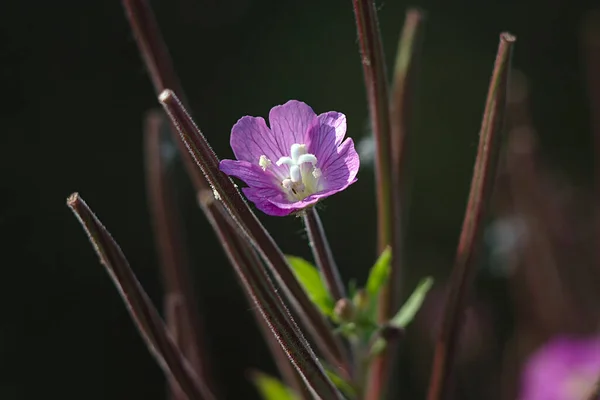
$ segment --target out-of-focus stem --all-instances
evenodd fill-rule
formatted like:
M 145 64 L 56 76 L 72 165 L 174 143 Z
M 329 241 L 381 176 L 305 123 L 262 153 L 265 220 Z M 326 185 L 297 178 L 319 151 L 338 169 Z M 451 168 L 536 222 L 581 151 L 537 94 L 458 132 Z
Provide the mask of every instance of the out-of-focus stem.
M 209 371 L 209 358 L 204 349 L 203 333 L 200 322 L 200 314 L 196 306 L 196 298 L 191 283 L 187 253 L 182 236 L 181 220 L 175 203 L 171 172 L 174 156 L 165 151 L 164 132 L 170 129 L 168 121 L 162 111 L 152 111 L 146 116 L 145 132 L 146 180 L 151 218 L 165 285 L 165 315 L 169 328 L 182 352 L 186 355 L 196 372 L 207 383 L 211 382 Z M 172 393 L 176 392 L 178 388 L 172 388 Z M 171 395 L 177 400 L 182 397 Z
M 485 214 L 493 192 L 497 162 L 500 151 L 500 142 L 504 118 L 512 46 L 517 38 L 507 33 L 502 33 L 490 84 L 480 132 L 480 138 L 467 207 L 464 218 L 454 266 L 450 280 L 449 290 L 440 331 L 435 345 L 433 365 L 427 400 L 438 400 L 450 395 L 449 383 L 452 365 L 454 361 L 466 300 L 476 267 L 476 257 L 483 231 Z
M 133 34 L 154 87 L 157 97 L 165 88 L 170 88 L 177 94 L 184 104 L 186 104 L 185 95 L 175 72 L 171 58 L 151 8 L 146 0 L 122 0 Z M 196 188 L 208 188 L 209 186 L 202 174 L 197 168 L 193 159 L 188 152 L 184 144 L 180 141 L 176 130 L 172 130 L 173 139 L 185 164 L 187 172 Z
M 400 37 L 395 64 L 390 105 L 391 137 L 391 154 L 392 208 L 393 219 L 392 230 L 392 268 L 389 283 L 386 289 L 389 294 L 386 304 L 380 303 L 380 309 L 387 308 L 384 315 L 389 316 L 394 314 L 400 306 L 402 287 L 403 283 L 402 270 L 404 251 L 404 231 L 406 223 L 408 173 L 407 175 L 409 135 L 413 102 L 416 73 L 416 55 L 423 32 L 423 25 L 424 15 L 420 10 L 412 9 L 407 11 L 403 30 Z
M 375 169 L 376 173 L 377 205 L 378 249 L 380 254 L 391 242 L 391 220 L 390 167 L 390 137 L 388 83 L 386 72 L 385 61 L 375 4 L 374 0 L 353 0 L 353 8 L 355 16 L 368 103 L 372 128 L 376 146 Z
M 415 78 L 415 54 L 418 48 L 418 42 L 422 33 L 423 14 L 418 9 L 409 9 L 406 14 L 404 25 L 398 45 L 394 70 L 392 90 L 389 107 L 390 123 L 390 142 L 391 200 L 391 236 L 392 258 L 390 277 L 387 284 L 383 287 L 379 299 L 379 319 L 381 323 L 385 322 L 399 309 L 403 282 L 402 269 L 404 257 L 404 230 L 406 225 L 407 195 L 408 175 L 406 170 L 407 166 L 408 131 L 410 124 Z M 380 399 L 386 393 L 386 383 L 393 368 L 394 355 L 398 345 L 387 346 L 385 351 L 373 361 L 370 373 L 368 395 L 370 399 Z
M 303 217 L 306 227 L 310 244 L 316 263 L 322 274 L 329 291 L 335 301 L 346 297 L 344 286 L 340 276 L 339 270 L 336 264 L 328 241 L 320 218 L 317 211 L 313 207 L 303 212 Z

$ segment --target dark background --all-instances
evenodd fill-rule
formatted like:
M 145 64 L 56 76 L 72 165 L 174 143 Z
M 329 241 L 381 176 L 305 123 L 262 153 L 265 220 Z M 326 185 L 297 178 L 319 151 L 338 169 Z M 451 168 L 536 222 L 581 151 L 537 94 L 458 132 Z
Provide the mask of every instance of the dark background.
M 79 192 L 118 240 L 143 285 L 156 303 L 161 305 L 161 287 L 144 186 L 142 124 L 144 113 L 158 105 L 120 4 L 117 0 L 87 1 L 20 2 L 8 0 L 0 4 L 0 157 L 1 175 L 0 218 L 1 251 L 0 306 L 0 398 L 4 400 L 55 397 L 65 399 L 164 399 L 164 379 L 134 328 L 119 297 L 77 223 L 64 203 L 72 191 Z M 513 65 L 528 78 L 535 124 L 547 159 L 581 187 L 590 187 L 592 163 L 590 117 L 579 38 L 582 19 L 592 8 L 592 2 L 557 0 L 522 1 L 440 0 L 408 2 L 387 0 L 377 2 L 386 53 L 390 67 L 407 6 L 417 5 L 429 12 L 422 54 L 412 158 L 413 166 L 409 249 L 411 286 L 421 275 L 434 274 L 441 283 L 449 272 L 464 208 L 487 86 L 500 32 L 507 30 L 518 36 Z M 228 143 L 231 126 L 243 115 L 266 116 L 271 107 L 292 98 L 305 101 L 319 113 L 334 109 L 348 115 L 348 134 L 357 142 L 367 134 L 367 109 L 351 1 L 174 0 L 152 2 L 197 122 L 220 157 L 232 157 Z M 196 284 L 218 385 L 225 399 L 250 399 L 256 396 L 244 374 L 253 367 L 273 372 L 272 364 L 252 321 L 252 314 L 214 237 L 195 204 L 192 192 L 181 167 L 180 206 L 186 218 Z M 357 184 L 325 202 L 321 214 L 344 278 L 362 281 L 375 257 L 374 208 L 372 168 L 365 157 Z M 276 218 L 261 216 L 285 252 L 310 257 L 301 222 L 294 218 Z M 504 301 L 501 289 L 487 293 L 501 305 Z M 502 277 L 493 286 L 502 288 Z

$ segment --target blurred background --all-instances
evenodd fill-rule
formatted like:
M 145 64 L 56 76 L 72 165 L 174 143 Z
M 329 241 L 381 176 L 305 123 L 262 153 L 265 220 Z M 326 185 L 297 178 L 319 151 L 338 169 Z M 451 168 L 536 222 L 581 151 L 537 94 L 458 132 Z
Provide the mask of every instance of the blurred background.
M 514 399 L 518 390 L 520 368 L 527 355 L 554 334 L 591 334 L 598 326 L 599 254 L 594 237 L 594 137 L 600 136 L 600 7 L 592 1 L 540 0 L 457 0 L 378 1 L 387 62 L 391 68 L 406 9 L 417 5 L 428 13 L 422 46 L 410 152 L 411 184 L 407 274 L 407 288 L 429 273 L 436 278 L 436 285 L 404 342 L 398 378 L 408 399 L 422 398 L 429 374 L 432 343 L 462 221 L 488 83 L 500 32 L 509 31 L 517 36 L 505 148 L 478 278 L 463 334 L 455 399 Z M 164 378 L 136 331 L 119 296 L 64 201 L 77 190 L 116 238 L 155 304 L 162 305 L 160 272 L 150 222 L 145 189 L 142 128 L 145 114 L 158 105 L 119 0 L 77 2 L 2 2 L 0 6 L 0 78 L 4 92 L 0 99 L 0 160 L 1 172 L 0 221 L 2 277 L 0 281 L 0 394 L 1 400 L 58 397 L 65 399 L 165 399 Z M 176 0 L 151 1 L 197 122 L 221 158 L 230 158 L 229 132 L 241 115 L 267 116 L 271 107 L 295 98 L 306 102 L 318 113 L 336 109 L 348 115 L 348 133 L 357 143 L 369 137 L 367 108 L 351 1 Z M 199 209 L 181 164 L 177 166 L 178 208 L 185 217 L 186 237 L 214 376 L 223 399 L 258 399 L 247 375 L 252 368 L 274 373 L 274 367 L 230 266 Z M 320 212 L 344 279 L 363 282 L 375 258 L 375 214 L 373 169 L 366 151 L 356 185 L 324 202 Z M 260 216 L 285 252 L 311 258 L 300 219 Z

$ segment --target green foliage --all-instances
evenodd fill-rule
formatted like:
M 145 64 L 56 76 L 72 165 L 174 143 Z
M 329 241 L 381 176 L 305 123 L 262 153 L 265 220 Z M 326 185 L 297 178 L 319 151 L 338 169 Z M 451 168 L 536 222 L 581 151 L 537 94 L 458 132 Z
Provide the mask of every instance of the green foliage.
M 390 247 L 388 246 L 381 254 L 371 269 L 367 280 L 366 289 L 368 295 L 372 298 L 376 298 L 388 279 L 391 271 L 391 256 L 392 256 Z
M 287 255 L 286 257 L 291 266 L 296 277 L 312 301 L 316 304 L 323 314 L 329 317 L 333 316 L 334 302 L 323 281 L 317 268 L 309 262 L 301 258 Z
M 387 324 L 399 329 L 405 329 L 414 318 L 416 314 L 419 310 L 428 292 L 433 284 L 433 278 L 428 277 L 421 280 L 409 298 L 399 310 L 396 314 Z M 377 355 L 383 351 L 386 346 L 386 341 L 382 338 L 378 338 L 373 344 L 370 351 L 372 357 Z
M 263 400 L 298 400 L 298 396 L 289 388 L 278 379 L 262 372 L 254 372 L 252 375 L 252 380 Z
M 404 328 L 411 322 L 421 306 L 428 292 L 433 284 L 433 278 L 428 277 L 421 280 L 421 281 L 408 299 L 392 319 L 389 324 L 398 328 Z

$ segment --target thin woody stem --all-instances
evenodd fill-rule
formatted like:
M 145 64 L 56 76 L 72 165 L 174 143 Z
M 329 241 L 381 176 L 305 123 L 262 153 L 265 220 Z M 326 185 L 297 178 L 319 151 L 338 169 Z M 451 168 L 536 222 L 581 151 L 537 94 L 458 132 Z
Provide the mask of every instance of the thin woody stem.
M 276 264 L 280 273 L 275 274 L 278 281 L 283 284 L 286 295 L 301 318 L 304 326 L 308 331 L 324 357 L 332 365 L 340 369 L 341 373 L 347 377 L 349 365 L 340 340 L 332 334 L 329 326 L 316 308 L 305 295 L 286 263 L 284 256 L 256 218 L 249 209 L 229 179 L 225 178 L 230 184 L 229 190 L 235 192 L 239 198 L 235 204 L 236 210 L 241 211 L 247 217 L 248 213 L 253 215 L 248 218 L 256 220 L 250 225 L 254 231 L 258 232 L 259 242 L 253 241 L 256 246 L 267 246 L 262 252 L 263 256 L 268 253 L 272 255 L 271 259 L 277 259 Z M 172 89 L 169 93 L 177 92 L 178 96 L 183 99 L 184 95 L 175 72 L 167 49 L 152 12 L 146 0 L 122 0 L 137 43 L 151 77 L 157 95 L 161 93 L 168 88 Z M 181 133 L 173 129 L 177 144 L 188 174 L 198 192 L 212 188 L 211 183 L 207 181 L 204 170 L 198 167 L 196 154 L 186 141 L 186 133 Z M 218 167 L 218 161 L 202 135 L 205 144 L 210 154 L 205 160 L 212 160 L 209 168 L 219 174 Z M 178 105 L 184 110 L 182 102 L 173 95 Z M 192 140 L 197 138 L 195 133 L 200 132 L 191 122 L 196 130 L 192 134 Z M 191 121 L 188 112 L 184 111 L 185 116 Z M 301 296 L 298 300 L 289 296 Z M 207 214 L 207 218 L 211 218 L 211 214 Z M 231 215 L 238 215 L 236 211 Z M 261 228 L 264 232 L 260 233 Z
M 350 370 L 348 358 L 340 339 L 334 335 L 329 324 L 308 296 L 294 275 L 282 251 L 251 210 L 230 178 L 219 170 L 219 160 L 202 133 L 190 117 L 185 108 L 172 91 L 166 90 L 158 97 L 189 151 L 209 182 L 214 192 L 244 236 L 260 254 L 295 311 L 303 319 L 303 327 L 311 332 L 311 337 L 319 347 L 326 359 L 347 378 Z
M 212 209 L 209 220 L 224 246 L 227 255 L 246 293 L 250 297 L 282 348 L 316 399 L 322 399 L 343 400 L 343 397 L 329 379 L 320 363 L 296 324 L 265 270 L 261 268 L 248 268 L 254 261 L 248 258 L 253 256 L 242 247 L 235 245 L 243 238 L 238 225 L 234 223 L 221 203 L 216 201 L 211 192 L 200 193 L 201 204 Z M 236 240 L 225 240 L 233 236 L 237 236 Z
M 117 243 L 79 195 L 75 193 L 68 198 L 67 203 L 83 227 L 101 262 L 118 290 L 134 322 L 151 353 L 170 380 L 177 383 L 179 387 L 189 400 L 214 400 L 215 398 L 202 378 L 196 375 L 194 370 L 187 360 L 182 354 L 169 333 L 158 312 L 141 286 L 130 267 L 128 262 Z
M 311 207 L 310 209 L 306 210 L 302 213 L 308 235 L 309 240 L 315 261 L 324 278 L 327 287 L 335 302 L 346 297 L 344 286 L 340 276 L 339 270 L 336 264 L 319 215 L 315 208 Z
M 254 307 L 252 309 L 257 324 L 268 346 L 274 361 L 286 384 L 296 392 L 300 400 L 309 400 L 313 398 L 302 378 L 291 363 L 289 358 L 274 335 L 270 327 L 258 309 Z M 259 269 L 264 268 L 261 260 L 258 256 L 253 248 L 238 234 L 229 234 L 230 230 L 229 224 L 226 226 L 217 226 L 216 231 L 220 238 L 222 243 L 228 243 L 224 247 L 227 256 L 239 263 L 244 261 L 245 265 L 240 266 L 240 271 L 248 269 Z M 205 215 L 210 216 L 208 221 L 214 221 L 215 225 L 220 220 L 224 219 L 212 215 L 219 213 L 214 197 L 213 192 L 204 190 L 197 193 L 198 202 Z M 227 251 L 227 245 L 236 250 L 236 255 L 230 255 Z M 247 299 L 251 305 L 253 300 L 248 292 L 244 290 Z M 240 257 L 243 253 L 244 257 Z
M 436 343 L 434 353 L 433 368 L 428 391 L 428 400 L 438 400 L 450 395 L 451 390 L 449 386 L 452 365 L 454 361 L 467 296 L 474 275 L 476 257 L 482 236 L 486 211 L 493 192 L 497 162 L 500 151 L 500 142 L 503 126 L 512 46 L 516 39 L 508 33 L 502 33 L 500 37 L 500 42 L 488 93 L 480 134 L 480 138 L 468 202 L 458 246 L 454 268 L 451 275 L 448 295 L 441 328 Z
M 378 249 L 380 254 L 391 242 L 391 205 L 390 182 L 390 136 L 388 86 L 388 81 L 386 75 L 385 61 L 375 4 L 373 0 L 353 0 L 353 8 L 355 16 L 368 103 L 372 128 L 376 146 L 376 161 L 375 170 L 376 176 L 377 200 Z

